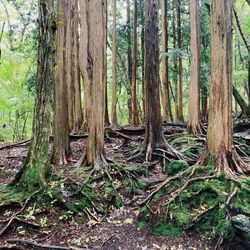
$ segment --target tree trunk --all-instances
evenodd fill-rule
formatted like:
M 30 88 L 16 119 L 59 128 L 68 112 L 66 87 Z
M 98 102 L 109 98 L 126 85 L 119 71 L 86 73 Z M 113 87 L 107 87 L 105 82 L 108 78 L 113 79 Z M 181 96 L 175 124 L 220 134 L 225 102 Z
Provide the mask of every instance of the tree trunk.
M 238 29 L 238 30 L 243 41 L 245 45 L 248 52 L 248 65 L 247 63 L 248 71 L 248 79 L 247 83 L 248 95 L 248 100 L 250 104 L 250 47 L 241 28 L 240 21 L 238 17 L 238 15 L 235 9 L 234 10 L 234 14 L 236 22 Z
M 87 103 L 88 133 L 89 133 L 86 152 L 86 163 L 93 166 L 97 171 L 101 168 L 104 161 L 104 122 L 105 100 L 105 78 L 106 74 L 105 70 L 106 56 L 106 46 L 105 42 L 106 38 L 106 1 L 94 0 L 86 0 L 80 1 L 81 9 L 81 16 L 82 22 L 81 29 L 81 33 L 85 38 L 82 45 L 87 51 L 83 50 L 85 63 L 83 63 L 85 72 L 85 79 L 87 98 Z
M 127 58 L 128 66 L 128 70 L 129 86 L 127 86 L 128 102 L 129 119 L 129 123 L 133 122 L 132 121 L 132 95 L 131 91 L 132 81 L 132 58 L 131 41 L 131 22 L 130 5 L 130 0 L 127 0 L 127 27 L 128 49 Z
M 177 58 L 178 57 L 174 56 L 174 70 L 173 74 L 174 90 L 174 94 L 173 96 L 175 104 L 175 115 L 177 121 L 178 119 L 178 97 L 178 71 Z M 172 20 L 173 34 L 173 47 L 175 51 L 177 47 L 176 30 L 176 10 L 175 12 L 176 3 L 177 2 L 173 1 L 173 16 Z
M 80 78 L 79 57 L 79 34 L 78 30 L 79 24 L 78 4 L 78 0 L 73 0 L 71 12 L 72 18 L 72 35 L 73 39 L 72 52 L 72 78 L 74 93 L 74 98 L 73 96 L 74 101 L 73 105 L 74 109 L 73 126 L 73 130 L 74 132 L 78 132 L 82 126 L 83 124 L 82 102 L 81 101 L 81 85 Z
M 134 11 L 133 30 L 133 41 L 132 60 L 132 106 L 132 125 L 138 125 L 139 123 L 138 109 L 137 102 L 137 59 L 137 21 L 138 17 L 137 12 L 137 0 L 134 0 Z
M 163 51 L 162 60 L 162 97 L 163 117 L 163 121 L 168 122 L 174 121 L 173 120 L 172 113 L 171 111 L 170 94 L 169 95 L 170 90 L 169 86 L 168 59 L 168 54 L 167 56 L 168 50 L 168 29 L 167 8 L 167 4 L 168 4 L 167 0 L 162 0 L 162 53 Z
M 111 120 L 111 124 L 114 126 L 118 125 L 117 124 L 117 113 L 116 109 L 117 103 L 117 41 L 116 20 L 116 0 L 112 0 L 112 9 L 113 17 L 112 36 L 112 105 Z
M 199 0 L 190 0 L 190 15 L 191 37 L 191 54 L 190 77 L 189 93 L 188 120 L 188 130 L 193 134 L 201 133 L 200 118 L 200 32 L 199 9 Z
M 71 133 L 73 129 L 74 115 L 74 106 L 73 108 L 74 102 L 74 86 L 72 76 L 72 70 L 71 72 L 72 66 L 72 47 L 73 43 L 72 28 L 72 17 L 71 10 L 73 2 L 73 0 L 65 0 L 66 17 L 65 20 L 65 30 L 64 34 L 66 43 L 65 50 L 66 55 L 65 64 L 65 73 L 67 88 L 67 96 L 68 110 L 68 114 L 69 130 Z
M 106 34 L 105 32 L 105 38 L 104 42 L 105 46 L 105 78 L 105 116 L 104 121 L 105 127 L 108 126 L 110 126 L 109 114 L 108 107 L 108 91 L 107 74 L 107 39 L 108 29 L 107 31 L 108 16 L 109 15 L 105 14 L 106 18 L 105 27 Z M 107 11 L 107 0 L 104 0 L 105 7 L 105 11 Z
M 212 21 L 211 26 L 211 76 L 210 87 L 209 110 L 208 139 L 208 149 L 211 154 L 216 157 L 223 151 L 231 151 L 232 142 L 232 85 L 232 63 L 231 59 L 232 51 L 232 33 L 231 29 L 232 25 L 232 0 L 219 0 L 221 1 L 212 0 L 212 6 L 211 17 Z
M 250 111 L 248 106 L 244 99 L 243 99 L 238 91 L 234 85 L 233 88 L 233 95 L 236 101 L 240 107 L 241 108 L 241 112 L 240 117 L 245 118 L 250 116 Z
M 23 167 L 17 175 L 14 184 L 18 183 L 21 188 L 27 189 L 30 193 L 45 186 L 46 178 L 51 170 L 49 162 L 49 138 L 51 130 L 50 124 L 51 118 L 51 100 L 54 81 L 54 62 L 55 56 L 54 52 L 55 48 L 55 36 L 56 24 L 54 18 L 54 0 L 38 0 L 39 18 L 39 33 L 38 56 L 38 60 L 36 84 L 36 95 L 32 136 L 31 143 L 26 161 Z
M 69 126 L 68 109 L 68 105 L 67 100 L 68 100 L 66 72 L 66 63 L 65 65 L 66 57 L 66 52 L 65 50 L 66 46 L 65 33 L 67 32 L 66 19 L 67 18 L 66 11 L 66 5 L 65 1 L 58 1 L 57 6 L 57 22 L 56 47 L 56 55 L 55 78 L 55 93 L 54 132 L 54 138 L 53 159 L 54 163 L 62 165 L 67 163 L 67 158 L 69 154 Z
M 178 59 L 179 63 L 179 80 L 178 99 L 178 108 L 177 119 L 180 121 L 184 121 L 183 112 L 183 68 L 182 59 L 182 55 L 179 55 Z M 181 1 L 179 0 L 177 2 L 177 24 L 178 48 L 180 52 L 182 48 L 182 43 L 181 24 Z
M 159 81 L 160 81 L 159 70 L 159 43 L 158 20 L 158 0 L 146 0 L 145 3 L 145 85 L 146 115 L 146 135 L 147 155 L 146 160 L 152 160 L 152 152 L 156 147 L 160 147 L 163 143 L 162 118 L 161 120 L 160 104 Z
M 142 94 L 143 110 L 143 115 L 144 119 L 142 120 L 145 120 L 145 79 L 144 58 L 145 54 L 144 50 L 145 42 L 144 43 L 145 37 L 145 27 L 144 16 L 142 16 L 143 21 L 142 22 L 141 40 L 141 48 L 142 64 Z M 142 15 L 144 15 L 144 4 L 142 1 L 141 5 L 142 9 Z

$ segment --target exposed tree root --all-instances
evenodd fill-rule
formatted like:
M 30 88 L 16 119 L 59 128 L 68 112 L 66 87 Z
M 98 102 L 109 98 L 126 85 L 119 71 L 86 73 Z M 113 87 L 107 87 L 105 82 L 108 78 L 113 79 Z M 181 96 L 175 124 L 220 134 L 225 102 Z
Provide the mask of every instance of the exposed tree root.
M 23 220 L 16 216 L 15 216 L 11 218 L 7 224 L 0 232 L 0 237 L 3 236 L 12 225 L 13 223 L 18 222 L 22 224 L 24 224 L 30 226 L 34 228 L 40 228 L 40 225 L 36 224 L 37 223 L 30 222 Z
M 156 226 L 158 231 L 163 230 L 165 235 L 167 230 L 172 233 L 172 228 L 179 228 L 178 230 L 183 231 L 192 228 L 202 228 L 210 231 L 215 236 L 219 235 L 221 243 L 231 229 L 229 221 L 231 217 L 230 214 L 235 204 L 237 204 L 237 210 L 243 207 L 248 201 L 247 194 L 250 193 L 250 187 L 245 177 L 236 172 L 237 168 L 231 169 L 228 160 L 225 161 L 226 158 L 221 158 L 221 161 L 215 163 L 218 166 L 223 166 L 218 176 L 218 169 L 215 169 L 211 162 L 206 166 L 197 164 L 185 170 L 180 172 L 174 176 L 169 177 L 161 183 L 142 201 L 138 204 L 142 207 L 140 218 L 141 222 L 145 224 L 152 222 L 153 231 Z M 207 159 L 204 155 L 201 162 L 205 163 L 203 159 Z M 238 196 L 239 191 L 242 193 Z M 242 189 L 247 193 L 243 193 Z
M 154 159 L 154 155 L 163 159 L 163 161 L 168 161 L 168 162 L 172 159 L 176 159 L 180 160 L 181 159 L 185 159 L 185 156 L 183 155 L 167 143 L 165 139 L 163 137 L 162 140 L 157 146 L 152 144 L 152 142 L 148 142 L 148 144 L 145 139 L 144 141 L 140 147 L 133 152 L 132 152 L 131 156 L 127 159 L 127 162 L 134 161 L 138 161 L 144 158 L 143 162 L 147 163 L 152 161 Z M 161 152 L 161 154 L 160 154 L 156 152 Z
M 9 239 L 5 241 L 8 243 L 18 245 L 22 245 L 27 247 L 27 249 L 41 249 L 58 250 L 71 250 L 72 248 L 51 245 L 39 244 L 37 242 L 33 241 L 26 240 L 20 239 Z
M 158 185 L 155 190 L 151 192 L 149 196 L 139 203 L 139 205 L 143 205 L 147 203 L 152 199 L 154 195 L 160 191 L 162 189 L 168 186 L 173 181 L 177 179 L 179 179 L 185 174 L 191 171 L 192 174 L 197 168 L 198 170 L 199 166 L 195 165 L 196 166 L 193 166 L 172 177 L 167 178 L 167 179 Z

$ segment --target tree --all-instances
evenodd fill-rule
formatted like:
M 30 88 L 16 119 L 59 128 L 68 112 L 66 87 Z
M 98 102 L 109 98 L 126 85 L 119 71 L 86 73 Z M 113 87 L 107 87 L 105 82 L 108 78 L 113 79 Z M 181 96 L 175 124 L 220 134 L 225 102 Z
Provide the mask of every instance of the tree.
M 182 55 L 180 55 L 178 56 L 179 66 L 179 80 L 178 99 L 178 105 L 177 120 L 182 121 L 184 120 L 183 113 L 183 68 Z M 181 51 L 182 47 L 182 41 L 181 22 L 181 1 L 179 0 L 177 0 L 177 42 L 179 51 Z
M 55 78 L 55 100 L 54 123 L 54 136 L 53 159 L 54 163 L 62 165 L 67 163 L 67 158 L 69 155 L 69 128 L 68 105 L 68 91 L 66 73 L 67 66 L 66 65 L 66 50 L 65 52 L 66 44 L 65 33 L 67 33 L 66 18 L 67 18 L 66 3 L 65 1 L 57 1 L 57 22 L 56 45 L 56 55 Z
M 72 10 L 73 0 L 65 0 L 65 8 L 66 12 L 65 15 L 66 15 L 64 23 L 65 27 L 64 38 L 66 44 L 65 45 L 65 70 L 64 72 L 66 80 L 67 88 L 67 96 L 68 112 L 69 132 L 73 131 L 74 115 L 74 85 L 72 77 L 72 70 L 71 72 L 72 64 L 72 53 L 73 37 L 71 31 L 72 33 L 72 21 L 73 23 L 72 16 Z
M 127 4 L 126 2 L 127 8 L 127 25 L 126 23 L 127 29 L 127 41 L 128 45 L 127 58 L 128 78 L 129 82 L 129 86 L 127 86 L 128 100 L 129 119 L 129 123 L 131 123 L 132 119 L 132 88 L 131 90 L 132 84 L 132 58 L 131 39 L 131 17 L 130 4 L 130 0 L 127 0 Z
M 232 0 L 212 0 L 211 9 L 211 77 L 210 84 L 209 107 L 208 129 L 207 136 L 207 148 L 208 152 L 216 161 L 216 170 L 219 175 L 223 170 L 227 175 L 232 176 L 234 171 L 241 173 L 245 172 L 249 172 L 250 169 L 248 165 L 243 162 L 237 154 L 233 146 L 232 119 L 232 92 L 233 88 L 232 81 L 232 15 L 233 5 Z
M 80 73 L 79 62 L 79 34 L 78 30 L 79 24 L 78 3 L 78 0 L 73 0 L 71 10 L 71 22 L 72 44 L 72 67 L 71 65 L 72 73 L 72 78 L 74 94 L 73 99 L 73 131 L 75 133 L 79 131 L 83 124 L 83 114 L 82 110 L 81 91 Z
M 46 179 L 49 175 L 51 168 L 49 161 L 49 140 L 51 129 L 50 123 L 51 119 L 51 100 L 54 81 L 54 62 L 55 56 L 54 52 L 55 46 L 55 29 L 56 31 L 54 16 L 54 0 L 39 0 L 38 4 L 39 12 L 39 32 L 38 55 L 38 60 L 36 82 L 36 96 L 34 113 L 32 137 L 27 159 L 24 165 L 17 175 L 15 179 L 14 183 L 31 192 L 44 187 L 46 183 Z
M 137 0 L 134 0 L 134 10 L 133 29 L 133 38 L 132 57 L 132 106 L 132 125 L 138 125 L 139 123 L 138 109 L 137 96 L 137 43 L 138 45 L 137 38 L 137 25 L 138 21 L 137 4 Z
M 191 54 L 190 77 L 189 94 L 188 125 L 188 130 L 193 134 L 201 133 L 200 116 L 200 37 L 199 6 L 199 0 L 190 0 L 190 13 L 191 35 Z
M 89 137 L 88 135 L 86 154 L 86 163 L 93 166 L 95 170 L 100 170 L 104 161 L 104 127 L 105 93 L 105 78 L 106 74 L 105 70 L 106 56 L 106 46 L 105 42 L 106 38 L 106 1 L 94 0 L 86 0 L 80 1 L 81 25 L 81 37 L 84 39 L 81 41 L 82 45 L 81 56 L 84 60 L 81 67 L 84 72 L 87 102 L 87 109 L 88 129 Z
M 168 54 L 167 56 L 168 50 L 168 30 L 167 7 L 168 1 L 166 0 L 162 0 L 162 50 L 163 54 L 162 59 L 162 97 L 163 117 L 163 121 L 165 121 L 169 122 L 173 120 L 171 109 L 170 96 L 169 91 L 170 93 L 169 82 L 169 78 L 168 69 L 169 71 L 168 64 Z
M 139 153 L 146 151 L 146 162 L 151 161 L 153 158 L 154 151 L 160 149 L 158 148 L 163 148 L 166 152 L 168 154 L 175 158 L 179 158 L 180 156 L 177 152 L 168 145 L 163 135 L 161 114 L 160 107 L 160 95 L 159 84 L 160 80 L 159 71 L 159 42 L 158 19 L 158 0 L 146 0 L 145 3 L 145 70 L 145 89 L 146 115 L 145 113 L 146 131 L 145 140 L 143 144 L 141 149 L 139 149 Z
M 111 121 L 112 125 L 116 126 L 117 124 L 117 114 L 116 110 L 117 100 L 117 40 L 116 21 L 116 0 L 112 0 L 112 10 L 113 16 L 112 35 L 112 104 Z

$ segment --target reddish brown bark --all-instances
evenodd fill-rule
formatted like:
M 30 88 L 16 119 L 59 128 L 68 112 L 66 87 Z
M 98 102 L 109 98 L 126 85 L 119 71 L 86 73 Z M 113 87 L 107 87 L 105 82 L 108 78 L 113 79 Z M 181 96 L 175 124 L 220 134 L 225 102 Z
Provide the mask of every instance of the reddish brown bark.
M 200 33 L 199 10 L 199 0 L 190 0 L 190 15 L 191 37 L 191 54 L 190 77 L 189 91 L 188 122 L 188 130 L 193 134 L 201 133 L 200 116 Z

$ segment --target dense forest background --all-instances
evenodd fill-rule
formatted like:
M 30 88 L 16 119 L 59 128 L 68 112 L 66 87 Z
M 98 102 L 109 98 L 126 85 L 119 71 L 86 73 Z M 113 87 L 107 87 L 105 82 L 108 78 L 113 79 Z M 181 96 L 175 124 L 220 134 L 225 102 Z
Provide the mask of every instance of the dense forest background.
M 1 0 L 0 16 L 1 40 L 0 103 L 0 140 L 5 141 L 26 139 L 31 136 L 34 98 L 37 56 L 38 22 L 37 1 L 28 0 L 24 1 L 13 1 Z M 190 70 L 190 24 L 189 1 L 181 1 L 180 11 L 181 17 L 181 48 L 176 43 L 177 35 L 177 18 L 174 7 L 178 2 L 169 0 L 168 5 L 168 21 L 169 46 L 167 54 L 169 58 L 169 79 L 171 87 L 170 97 L 173 116 L 176 121 L 176 97 L 178 93 L 178 86 L 179 68 L 176 64 L 179 57 L 183 59 L 183 111 L 185 120 L 187 120 L 188 110 L 188 101 Z M 128 84 L 128 62 L 127 55 L 129 42 L 132 47 L 133 31 L 134 8 L 133 1 L 121 1 L 117 0 L 117 108 L 118 124 L 124 125 L 129 123 L 129 100 L 131 96 Z M 249 45 L 250 29 L 249 24 L 250 20 L 249 7 L 245 0 L 237 0 L 234 7 L 239 24 L 234 17 L 233 32 L 233 48 L 234 52 L 233 65 L 233 79 L 234 85 L 244 100 L 248 103 L 249 61 L 249 52 L 241 36 L 238 26 L 239 25 L 246 41 Z M 206 103 L 210 74 L 210 17 L 208 1 L 202 0 L 200 10 L 201 38 L 201 97 L 203 105 L 203 115 L 206 115 Z M 138 45 L 136 66 L 137 70 L 136 78 L 138 86 L 137 91 L 138 106 L 140 123 L 143 123 L 143 54 L 143 35 L 144 1 L 138 1 L 137 12 L 137 41 Z M 108 107 L 111 114 L 112 94 L 112 5 L 108 0 L 108 56 L 107 61 L 108 97 Z M 237 117 L 241 112 L 240 107 L 234 99 L 234 116 Z M 127 18 L 127 8 L 128 4 L 131 18 L 129 24 Z M 160 37 L 162 33 L 162 25 L 160 20 Z M 161 49 L 161 59 L 164 54 Z
M 250 179 L 250 46 L 250 0 L 160 0 L 42 0 L 36 1 L 0 0 L 0 142 L 0 241 L 0 249 L 137 249 L 141 250 L 154 249 L 250 249 Z

